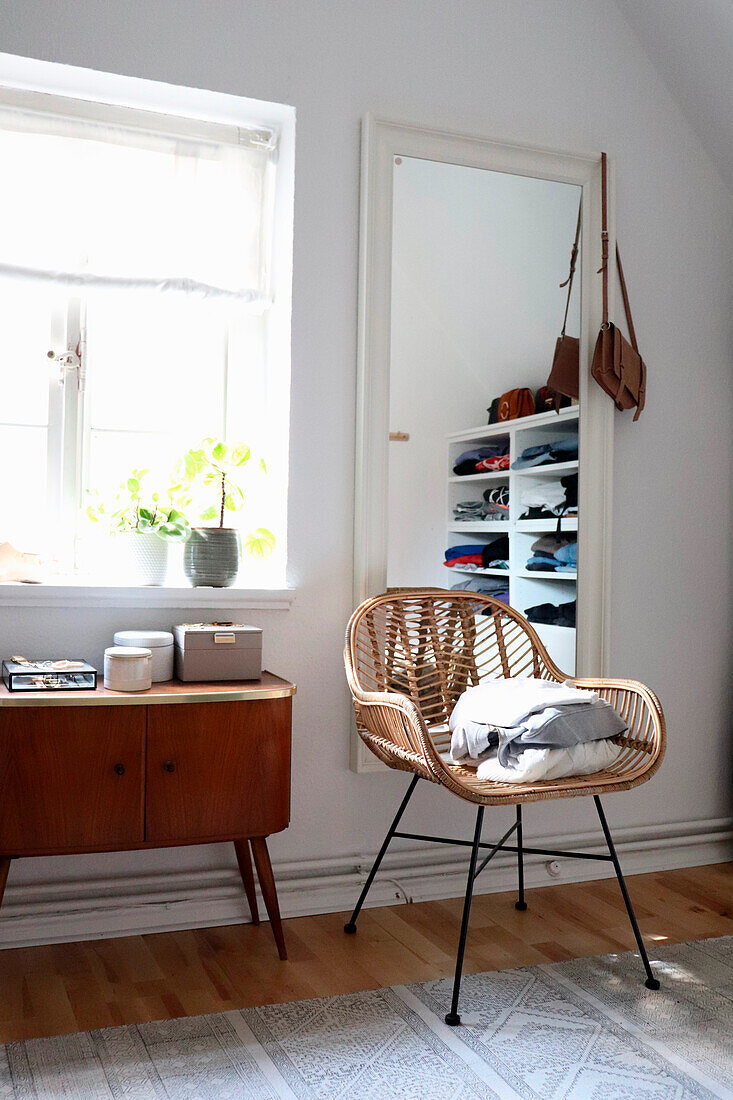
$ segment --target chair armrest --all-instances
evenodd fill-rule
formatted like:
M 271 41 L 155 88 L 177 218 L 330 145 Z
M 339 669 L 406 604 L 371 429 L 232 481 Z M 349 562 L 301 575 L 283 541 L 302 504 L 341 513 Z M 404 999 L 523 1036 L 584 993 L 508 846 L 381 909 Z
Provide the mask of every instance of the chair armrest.
M 429 780 L 436 781 L 436 769 L 442 771 L 440 759 L 433 745 L 423 718 L 413 701 L 407 696 L 393 692 L 360 692 L 352 692 L 359 734 L 371 749 L 389 766 L 414 772 Z
M 610 703 L 627 724 L 628 732 L 616 738 L 631 754 L 641 754 L 650 776 L 657 769 L 664 755 L 666 742 L 666 726 L 662 707 L 656 695 L 642 683 L 633 680 L 602 678 L 571 678 L 571 682 L 577 687 L 594 691 Z

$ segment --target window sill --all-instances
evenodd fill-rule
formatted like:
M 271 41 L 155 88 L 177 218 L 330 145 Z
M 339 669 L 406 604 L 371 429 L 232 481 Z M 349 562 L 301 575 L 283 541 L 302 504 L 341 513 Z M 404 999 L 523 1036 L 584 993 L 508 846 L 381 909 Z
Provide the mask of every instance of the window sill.
M 204 588 L 153 586 L 103 586 L 84 583 L 48 584 L 9 583 L 0 583 L 0 607 L 89 608 L 139 607 L 206 608 L 288 610 L 295 597 L 295 590 L 291 588 L 252 589 L 240 588 Z

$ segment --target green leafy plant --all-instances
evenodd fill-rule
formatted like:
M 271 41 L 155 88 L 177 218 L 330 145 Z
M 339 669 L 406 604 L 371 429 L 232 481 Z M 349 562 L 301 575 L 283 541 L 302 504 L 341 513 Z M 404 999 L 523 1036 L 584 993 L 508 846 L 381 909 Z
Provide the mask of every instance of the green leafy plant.
M 143 483 L 150 470 L 136 469 L 122 482 L 114 496 L 105 500 L 97 490 L 88 490 L 91 500 L 86 509 L 87 517 L 93 522 L 106 524 L 111 533 L 130 531 L 141 533 L 152 533 L 167 541 L 184 542 L 190 537 L 190 526 L 184 513 L 173 505 L 174 489 L 168 490 L 169 504 L 162 504 L 158 491 L 147 492 L 143 490 Z
M 218 528 L 224 528 L 226 514 L 240 511 L 245 502 L 243 484 L 245 469 L 252 460 L 250 448 L 242 442 L 231 444 L 213 437 L 207 437 L 196 447 L 189 450 L 177 464 L 177 478 L 170 490 L 172 497 L 195 509 L 194 501 L 203 500 L 207 501 L 197 513 L 203 522 L 218 520 Z M 261 526 L 244 538 L 245 549 L 253 556 L 264 557 L 273 550 L 276 542 L 274 534 Z M 267 473 L 265 461 L 260 459 L 258 464 L 261 471 Z M 214 496 L 215 503 L 208 502 Z

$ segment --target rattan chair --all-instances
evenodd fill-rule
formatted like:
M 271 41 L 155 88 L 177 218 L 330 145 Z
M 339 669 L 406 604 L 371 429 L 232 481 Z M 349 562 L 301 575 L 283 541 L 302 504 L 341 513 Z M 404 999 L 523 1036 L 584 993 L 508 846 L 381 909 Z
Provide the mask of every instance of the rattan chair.
M 577 687 L 594 691 L 609 701 L 625 721 L 629 730 L 615 739 L 623 750 L 610 768 L 585 776 L 522 784 L 478 780 L 475 768 L 449 762 L 449 717 L 458 698 L 465 689 L 489 678 L 532 677 L 565 682 L 569 678 L 554 665 L 533 627 L 521 614 L 484 594 L 436 589 L 415 589 L 389 593 L 367 600 L 352 615 L 346 633 L 345 668 L 355 707 L 358 733 L 375 755 L 389 767 L 411 773 L 413 777 L 372 868 L 345 931 L 354 934 L 358 915 L 392 837 L 461 845 L 471 849 L 451 1008 L 445 1018 L 449 1025 L 460 1025 L 458 1010 L 464 951 L 475 879 L 499 850 L 518 854 L 518 909 L 525 911 L 523 853 L 609 861 L 613 864 L 646 974 L 646 987 L 658 990 L 659 984 L 652 972 L 599 796 L 612 792 L 628 790 L 647 781 L 659 767 L 664 753 L 665 727 L 662 710 L 656 696 L 642 684 L 627 680 L 570 678 Z M 593 796 L 609 854 L 561 852 L 522 845 L 522 804 L 577 796 Z M 458 797 L 478 806 L 473 841 L 397 831 L 398 826 L 419 778 L 441 785 Z M 496 844 L 481 843 L 484 807 L 515 805 L 516 821 Z M 505 843 L 515 832 L 516 845 Z M 482 848 L 489 851 L 479 865 Z

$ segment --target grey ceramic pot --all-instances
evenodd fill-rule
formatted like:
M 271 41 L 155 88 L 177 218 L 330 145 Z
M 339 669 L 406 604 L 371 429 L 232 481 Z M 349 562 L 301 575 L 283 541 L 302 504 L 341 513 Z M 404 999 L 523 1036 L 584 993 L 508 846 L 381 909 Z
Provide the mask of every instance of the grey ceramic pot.
M 239 571 L 240 555 L 240 535 L 238 530 L 230 528 L 193 528 L 184 550 L 184 572 L 194 587 L 227 587 L 233 584 Z

